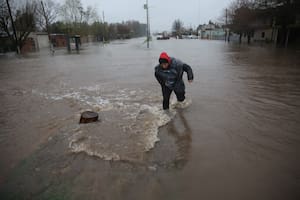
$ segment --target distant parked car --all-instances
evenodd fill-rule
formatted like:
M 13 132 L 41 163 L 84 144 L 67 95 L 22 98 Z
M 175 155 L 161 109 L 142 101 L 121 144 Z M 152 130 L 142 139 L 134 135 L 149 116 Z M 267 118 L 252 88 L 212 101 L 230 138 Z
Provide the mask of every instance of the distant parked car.
M 199 38 L 195 35 L 184 35 L 184 39 L 197 39 Z
M 171 38 L 168 36 L 161 35 L 157 35 L 157 40 L 166 40 Z
M 188 38 L 191 39 L 198 39 L 198 36 L 194 35 L 189 35 Z

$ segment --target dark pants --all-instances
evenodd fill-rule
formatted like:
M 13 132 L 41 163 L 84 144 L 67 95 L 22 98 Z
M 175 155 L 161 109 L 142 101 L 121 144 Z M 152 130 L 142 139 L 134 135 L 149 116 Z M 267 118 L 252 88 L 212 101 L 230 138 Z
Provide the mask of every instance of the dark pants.
M 170 96 L 173 90 L 172 90 L 165 86 L 162 86 L 163 102 L 163 109 L 166 110 L 164 109 L 169 109 L 169 104 Z M 174 90 L 174 92 L 176 96 L 178 101 L 181 102 L 185 100 L 185 92 L 184 90 L 180 91 L 178 91 Z

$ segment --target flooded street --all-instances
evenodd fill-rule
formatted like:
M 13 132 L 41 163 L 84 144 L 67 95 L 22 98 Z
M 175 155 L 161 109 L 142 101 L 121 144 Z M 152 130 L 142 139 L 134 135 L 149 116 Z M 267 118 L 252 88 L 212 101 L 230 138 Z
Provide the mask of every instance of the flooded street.
M 144 200 L 209 199 L 265 199 L 300 199 L 300 52 L 295 50 L 271 49 L 265 47 L 245 46 L 227 44 L 222 41 L 188 40 L 179 40 L 153 41 L 151 48 L 147 49 L 143 39 L 137 39 L 112 42 L 104 46 L 96 44 L 83 47 L 80 54 L 67 54 L 66 50 L 57 50 L 53 56 L 47 51 L 18 58 L 6 56 L 0 57 L 0 127 L 0 199 L 91 199 Z M 186 93 L 189 103 L 188 107 L 180 109 L 172 108 L 170 116 L 163 112 L 161 89 L 154 76 L 154 68 L 162 51 L 187 63 L 193 68 L 195 80 L 189 85 L 185 73 Z M 88 124 L 79 124 L 80 114 L 88 109 L 99 113 L 99 122 Z M 172 93 L 172 106 L 175 102 L 175 97 Z

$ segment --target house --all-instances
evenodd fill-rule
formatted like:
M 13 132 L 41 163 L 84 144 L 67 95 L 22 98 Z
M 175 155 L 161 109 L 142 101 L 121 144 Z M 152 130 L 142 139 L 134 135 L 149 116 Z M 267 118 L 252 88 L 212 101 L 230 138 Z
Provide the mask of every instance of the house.
M 203 24 L 205 25 L 200 25 L 199 28 L 198 32 L 199 38 L 203 39 L 214 40 L 224 40 L 225 38 L 225 33 L 224 29 L 220 28 L 219 28 L 214 24 Z
M 38 50 L 37 41 L 35 37 L 34 39 L 34 35 L 29 35 L 23 43 L 21 50 L 21 54 L 22 53 L 34 52 Z
M 49 42 L 49 38 L 48 33 L 44 32 L 37 32 L 36 34 L 36 38 L 38 49 L 49 48 L 50 46 Z
M 45 32 L 33 32 L 29 34 L 26 40 L 25 40 L 21 50 L 22 53 L 33 52 L 39 51 L 39 50 L 44 48 L 48 48 L 50 47 L 48 34 Z
M 270 43 L 274 43 L 274 45 L 277 41 L 278 29 L 276 28 L 269 28 L 265 27 L 267 28 L 259 28 L 255 30 L 253 36 L 252 40 L 255 42 L 261 42 Z
M 65 34 L 50 34 L 50 38 L 51 42 L 52 43 L 54 47 L 66 47 L 67 45 L 67 39 Z
M 272 43 L 281 46 L 295 45 L 296 46 L 300 44 L 300 16 L 299 12 L 300 6 L 300 1 L 292 1 L 286 2 L 279 2 L 275 1 L 265 2 L 265 7 L 260 7 L 257 11 L 259 14 L 259 19 L 255 21 L 253 25 L 254 31 L 252 39 L 255 42 L 263 42 Z

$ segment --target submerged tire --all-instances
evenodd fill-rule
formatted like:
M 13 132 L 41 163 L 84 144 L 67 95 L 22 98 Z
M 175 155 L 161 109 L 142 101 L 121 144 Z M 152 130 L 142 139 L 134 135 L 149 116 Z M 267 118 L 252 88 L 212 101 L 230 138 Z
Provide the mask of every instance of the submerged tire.
M 98 121 L 98 113 L 90 111 L 86 111 L 82 113 L 81 116 L 79 124 L 80 123 L 89 123 Z

